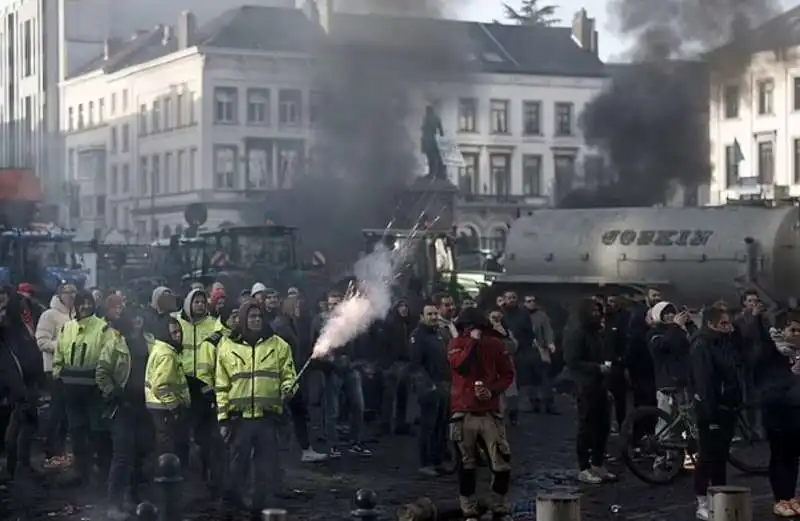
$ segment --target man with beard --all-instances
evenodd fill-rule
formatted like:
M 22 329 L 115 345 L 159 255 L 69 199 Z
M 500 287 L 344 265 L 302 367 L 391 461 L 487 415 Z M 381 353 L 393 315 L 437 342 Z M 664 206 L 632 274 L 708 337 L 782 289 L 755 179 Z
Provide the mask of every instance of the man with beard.
M 606 350 L 602 334 L 604 309 L 601 304 L 592 299 L 585 299 L 581 303 L 566 332 L 563 346 L 566 365 L 569 369 L 577 387 L 578 428 L 577 439 L 577 454 L 580 471 L 578 477 L 581 482 L 589 484 L 598 484 L 616 478 L 604 468 L 605 451 L 610 427 L 610 408 L 606 378 L 612 369 L 612 362 Z
M 152 418 L 155 431 L 156 454 L 172 453 L 178 456 L 185 472 L 189 467 L 189 441 L 188 416 L 191 400 L 189 387 L 181 361 L 183 345 L 181 324 L 174 317 L 168 317 L 163 329 L 155 332 L 153 345 L 149 354 L 145 374 L 145 404 Z
M 218 428 L 213 409 L 213 395 L 205 390 L 213 388 L 215 367 L 214 351 L 203 349 L 204 343 L 220 326 L 218 321 L 208 313 L 208 301 L 204 290 L 192 289 L 184 300 L 183 309 L 178 319 L 182 329 L 182 364 L 190 390 L 191 400 L 189 423 L 195 441 L 200 448 L 204 482 L 211 483 L 221 476 L 221 469 L 214 457 L 214 442 Z
M 384 433 L 389 434 L 406 434 L 410 432 L 410 428 L 407 422 L 407 410 L 409 391 L 410 340 L 414 325 L 408 304 L 405 299 L 400 299 L 395 304 L 384 324 L 384 338 L 382 342 L 385 350 L 381 362 L 383 373 L 383 385 L 381 426 Z
M 291 399 L 296 387 L 296 372 L 290 346 L 274 332 L 265 320 L 263 308 L 255 303 L 247 303 L 240 308 L 239 328 L 228 338 L 222 340 L 219 347 L 216 375 L 216 394 L 218 417 L 223 438 L 229 451 L 229 477 L 225 500 L 234 508 L 243 506 L 242 491 L 248 489 L 246 482 L 251 467 L 254 471 L 253 495 L 251 511 L 257 515 L 266 507 L 267 492 L 280 493 L 283 480 L 283 470 L 280 463 L 278 436 L 279 421 L 285 402 Z
M 64 325 L 58 339 L 58 345 L 53 361 L 53 376 L 63 382 L 69 431 L 74 454 L 76 477 L 82 483 L 88 482 L 93 465 L 93 455 L 97 455 L 97 462 L 101 472 L 100 482 L 105 482 L 109 468 L 111 455 L 111 441 L 107 421 L 103 418 L 104 404 L 96 379 L 96 371 L 102 349 L 106 344 L 117 342 L 117 335 L 104 320 L 95 315 L 96 303 L 91 293 L 82 290 L 75 297 L 75 318 Z
M 456 310 L 453 297 L 444 293 L 434 294 L 433 301 L 438 309 L 438 319 L 439 327 L 442 331 L 443 337 L 446 343 L 455 338 L 458 334 L 453 322 Z

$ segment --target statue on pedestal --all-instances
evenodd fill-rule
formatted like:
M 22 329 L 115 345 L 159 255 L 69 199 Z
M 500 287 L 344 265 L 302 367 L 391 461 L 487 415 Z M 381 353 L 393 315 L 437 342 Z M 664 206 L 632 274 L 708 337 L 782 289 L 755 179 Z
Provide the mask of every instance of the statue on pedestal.
M 427 159 L 429 171 L 427 177 L 446 180 L 447 176 L 446 168 L 443 162 L 437 141 L 437 137 L 442 137 L 444 134 L 441 120 L 433 106 L 429 105 L 426 107 L 425 116 L 421 131 L 421 149 Z

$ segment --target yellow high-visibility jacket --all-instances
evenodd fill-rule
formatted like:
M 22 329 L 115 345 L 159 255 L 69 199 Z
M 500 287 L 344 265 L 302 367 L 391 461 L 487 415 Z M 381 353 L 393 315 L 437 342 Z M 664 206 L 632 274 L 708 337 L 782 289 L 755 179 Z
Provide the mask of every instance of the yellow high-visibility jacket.
M 248 345 L 238 333 L 228 338 L 223 338 L 218 346 L 215 385 L 218 416 L 219 421 L 225 421 L 235 415 L 247 419 L 263 417 L 267 413 L 281 414 L 283 410 L 283 399 L 292 392 L 295 384 L 296 371 L 290 345 L 276 334 L 258 341 L 255 346 Z
M 222 340 L 230 336 L 231 330 L 224 326 L 220 326 L 223 328 L 216 331 L 202 342 L 198 349 L 198 354 L 200 358 L 207 361 L 210 360 L 212 365 L 210 382 L 206 380 L 207 376 L 204 371 L 202 381 L 206 384 L 202 389 L 202 393 L 209 393 L 214 391 L 214 384 L 216 368 L 218 348 Z
M 104 345 L 101 351 L 96 373 L 96 382 L 103 396 L 108 397 L 116 390 L 124 390 L 130 377 L 131 367 L 131 357 L 129 348 L 123 336 L 118 333 L 117 338 L 115 342 Z M 144 334 L 148 349 L 148 354 L 152 349 L 154 339 L 150 334 Z
M 79 320 L 75 319 L 66 322 L 59 333 L 56 350 L 53 359 L 53 377 L 61 379 L 64 384 L 96 386 L 96 370 L 103 347 L 108 344 L 114 345 L 118 340 L 119 335 L 116 331 L 109 327 L 106 321 L 94 315 Z
M 184 305 L 184 313 L 178 315 L 177 318 L 181 326 L 183 351 L 181 356 L 184 370 L 186 375 L 200 380 L 207 385 L 213 385 L 214 379 L 214 360 L 210 357 L 213 353 L 207 350 L 201 349 L 203 341 L 219 329 L 219 323 L 217 319 L 209 315 L 197 320 L 189 320 L 185 317 L 190 317 L 190 309 L 191 297 L 199 290 L 195 290 L 190 292 Z
M 190 405 L 190 396 L 188 384 L 181 363 L 181 358 L 178 352 L 167 343 L 158 340 L 153 343 L 147 362 L 145 378 L 145 401 L 147 409 L 156 410 L 173 410 Z

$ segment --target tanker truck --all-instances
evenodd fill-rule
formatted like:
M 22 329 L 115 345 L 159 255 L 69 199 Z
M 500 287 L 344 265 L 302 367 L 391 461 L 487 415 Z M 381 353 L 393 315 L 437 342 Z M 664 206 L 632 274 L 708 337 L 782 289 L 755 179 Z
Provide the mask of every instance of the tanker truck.
M 667 297 L 688 305 L 696 306 L 722 299 L 735 303 L 745 289 L 756 289 L 766 301 L 784 303 L 791 297 L 800 297 L 800 209 L 794 206 L 730 205 L 718 207 L 679 208 L 623 208 L 538 210 L 515 221 L 508 234 L 505 253 L 505 273 L 495 278 L 491 294 L 493 296 L 506 289 L 528 292 L 548 300 L 563 301 L 600 292 L 637 293 L 650 286 L 659 287 Z

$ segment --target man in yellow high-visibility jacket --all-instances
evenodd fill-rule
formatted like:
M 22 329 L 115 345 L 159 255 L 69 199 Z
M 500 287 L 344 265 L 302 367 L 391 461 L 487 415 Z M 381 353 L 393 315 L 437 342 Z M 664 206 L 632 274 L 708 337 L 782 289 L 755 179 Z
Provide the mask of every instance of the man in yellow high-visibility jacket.
M 248 488 L 244 483 L 251 465 L 254 471 L 252 510 L 257 513 L 266 506 L 267 492 L 271 489 L 273 493 L 281 492 L 283 472 L 279 461 L 278 436 L 279 419 L 283 412 L 284 402 L 290 398 L 296 389 L 296 371 L 290 346 L 272 330 L 265 320 L 263 309 L 254 301 L 242 305 L 239 312 L 239 326 L 230 337 L 222 340 L 218 347 L 215 385 L 218 417 L 230 457 L 226 499 L 233 508 L 242 506 L 241 493 Z
M 145 403 L 153 419 L 156 437 L 156 454 L 173 453 L 179 457 L 184 469 L 188 468 L 189 459 L 188 413 L 191 402 L 190 391 L 181 361 L 182 339 L 182 329 L 177 319 L 170 316 L 164 330 L 155 332 L 155 340 L 150 351 L 145 373 Z
M 109 426 L 103 415 L 105 409 L 102 396 L 96 382 L 96 369 L 104 346 L 118 342 L 119 335 L 102 319 L 96 316 L 96 303 L 90 292 L 82 291 L 76 295 L 74 303 L 76 318 L 65 323 L 58 336 L 57 346 L 53 359 L 53 377 L 63 383 L 68 424 L 75 461 L 74 469 L 80 482 L 88 480 L 93 466 L 93 455 L 97 455 L 97 462 L 102 475 L 107 475 L 110 466 L 111 446 Z
M 215 471 L 215 464 L 212 456 L 215 451 L 214 437 L 219 431 L 213 409 L 213 396 L 202 391 L 214 385 L 214 351 L 202 348 L 203 342 L 213 334 L 220 327 L 217 319 L 209 314 L 207 294 L 200 288 L 190 290 L 184 301 L 182 310 L 178 316 L 182 331 L 182 363 L 191 394 L 191 403 L 188 420 L 195 442 L 199 445 L 201 457 L 204 480 L 209 481 Z

